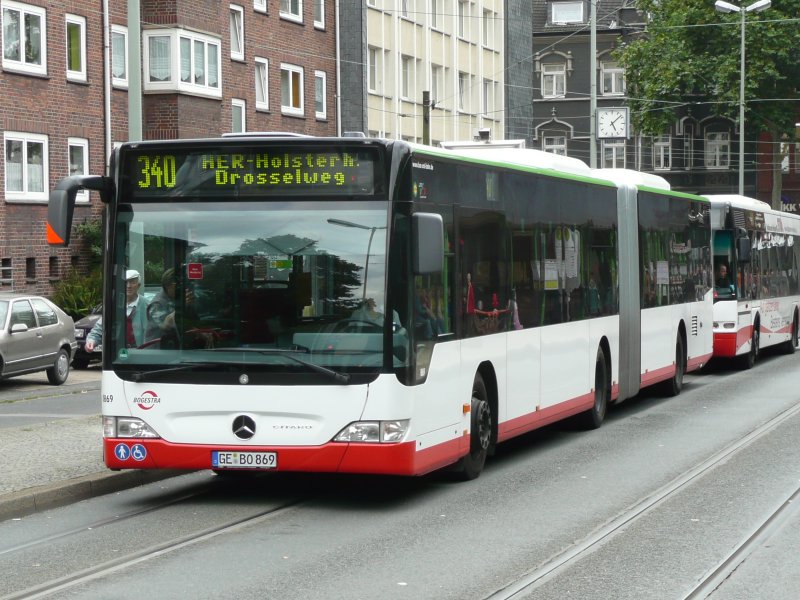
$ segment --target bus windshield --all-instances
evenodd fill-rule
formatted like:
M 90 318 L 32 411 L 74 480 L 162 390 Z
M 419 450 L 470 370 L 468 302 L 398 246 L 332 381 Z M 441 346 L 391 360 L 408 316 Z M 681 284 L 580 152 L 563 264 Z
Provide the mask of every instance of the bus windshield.
M 106 340 L 114 368 L 150 369 L 243 366 L 267 372 L 320 373 L 319 366 L 339 372 L 372 370 L 383 367 L 384 336 L 393 335 L 395 345 L 403 345 L 402 328 L 396 313 L 386 322 L 386 261 L 388 209 L 387 201 L 249 201 L 191 203 L 153 201 L 121 205 L 117 216 L 115 262 L 125 269 L 136 269 L 142 274 L 140 292 L 146 303 L 145 315 L 130 320 L 131 307 L 115 306 L 115 318 Z M 397 366 L 406 352 L 396 352 L 393 366 Z

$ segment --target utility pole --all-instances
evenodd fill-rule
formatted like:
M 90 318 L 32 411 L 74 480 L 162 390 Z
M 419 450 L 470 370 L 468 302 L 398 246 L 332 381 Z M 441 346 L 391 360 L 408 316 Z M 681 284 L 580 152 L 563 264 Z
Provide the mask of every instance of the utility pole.
M 431 108 L 430 97 L 430 91 L 426 90 L 422 91 L 423 103 L 423 107 L 422 140 L 424 145 L 430 145 L 430 112 Z
M 596 66 L 597 44 L 596 33 L 597 35 L 596 18 L 596 0 L 591 0 L 590 27 L 590 168 L 597 168 L 597 148 L 596 125 L 597 99 L 597 81 Z

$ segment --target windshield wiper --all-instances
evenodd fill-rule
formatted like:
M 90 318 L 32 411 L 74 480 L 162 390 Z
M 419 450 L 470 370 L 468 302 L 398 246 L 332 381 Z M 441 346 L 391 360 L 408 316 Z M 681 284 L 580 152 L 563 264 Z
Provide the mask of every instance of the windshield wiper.
M 226 351 L 241 352 L 249 352 L 267 355 L 279 354 L 314 371 L 325 375 L 340 383 L 347 384 L 350 380 L 350 374 L 342 373 L 302 359 L 294 355 L 297 353 L 308 353 L 308 349 L 301 346 L 294 349 L 276 348 L 229 347 L 211 348 L 206 351 L 222 352 Z
M 205 362 L 186 362 L 176 366 L 163 368 L 147 371 L 139 371 L 135 372 L 131 375 L 131 379 L 135 382 L 143 381 L 151 375 L 160 375 L 160 374 L 190 370 L 198 367 L 227 365 L 234 364 L 227 362 L 211 361 Z

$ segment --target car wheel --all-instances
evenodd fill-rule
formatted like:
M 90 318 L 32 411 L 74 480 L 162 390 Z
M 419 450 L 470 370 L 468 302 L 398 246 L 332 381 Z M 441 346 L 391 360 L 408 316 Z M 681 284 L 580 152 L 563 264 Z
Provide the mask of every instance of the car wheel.
M 62 348 L 59 351 L 54 362 L 53 366 L 46 371 L 48 381 L 53 385 L 61 385 L 68 379 L 70 365 L 69 356 L 66 350 Z

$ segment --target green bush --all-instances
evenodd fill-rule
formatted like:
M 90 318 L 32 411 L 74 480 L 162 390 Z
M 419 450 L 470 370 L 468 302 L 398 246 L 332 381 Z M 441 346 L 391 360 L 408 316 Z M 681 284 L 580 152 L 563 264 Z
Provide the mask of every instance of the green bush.
M 54 293 L 51 300 L 76 321 L 90 313 L 92 308 L 101 302 L 101 271 L 97 267 L 87 276 L 82 275 L 73 269 L 65 279 L 56 284 Z

